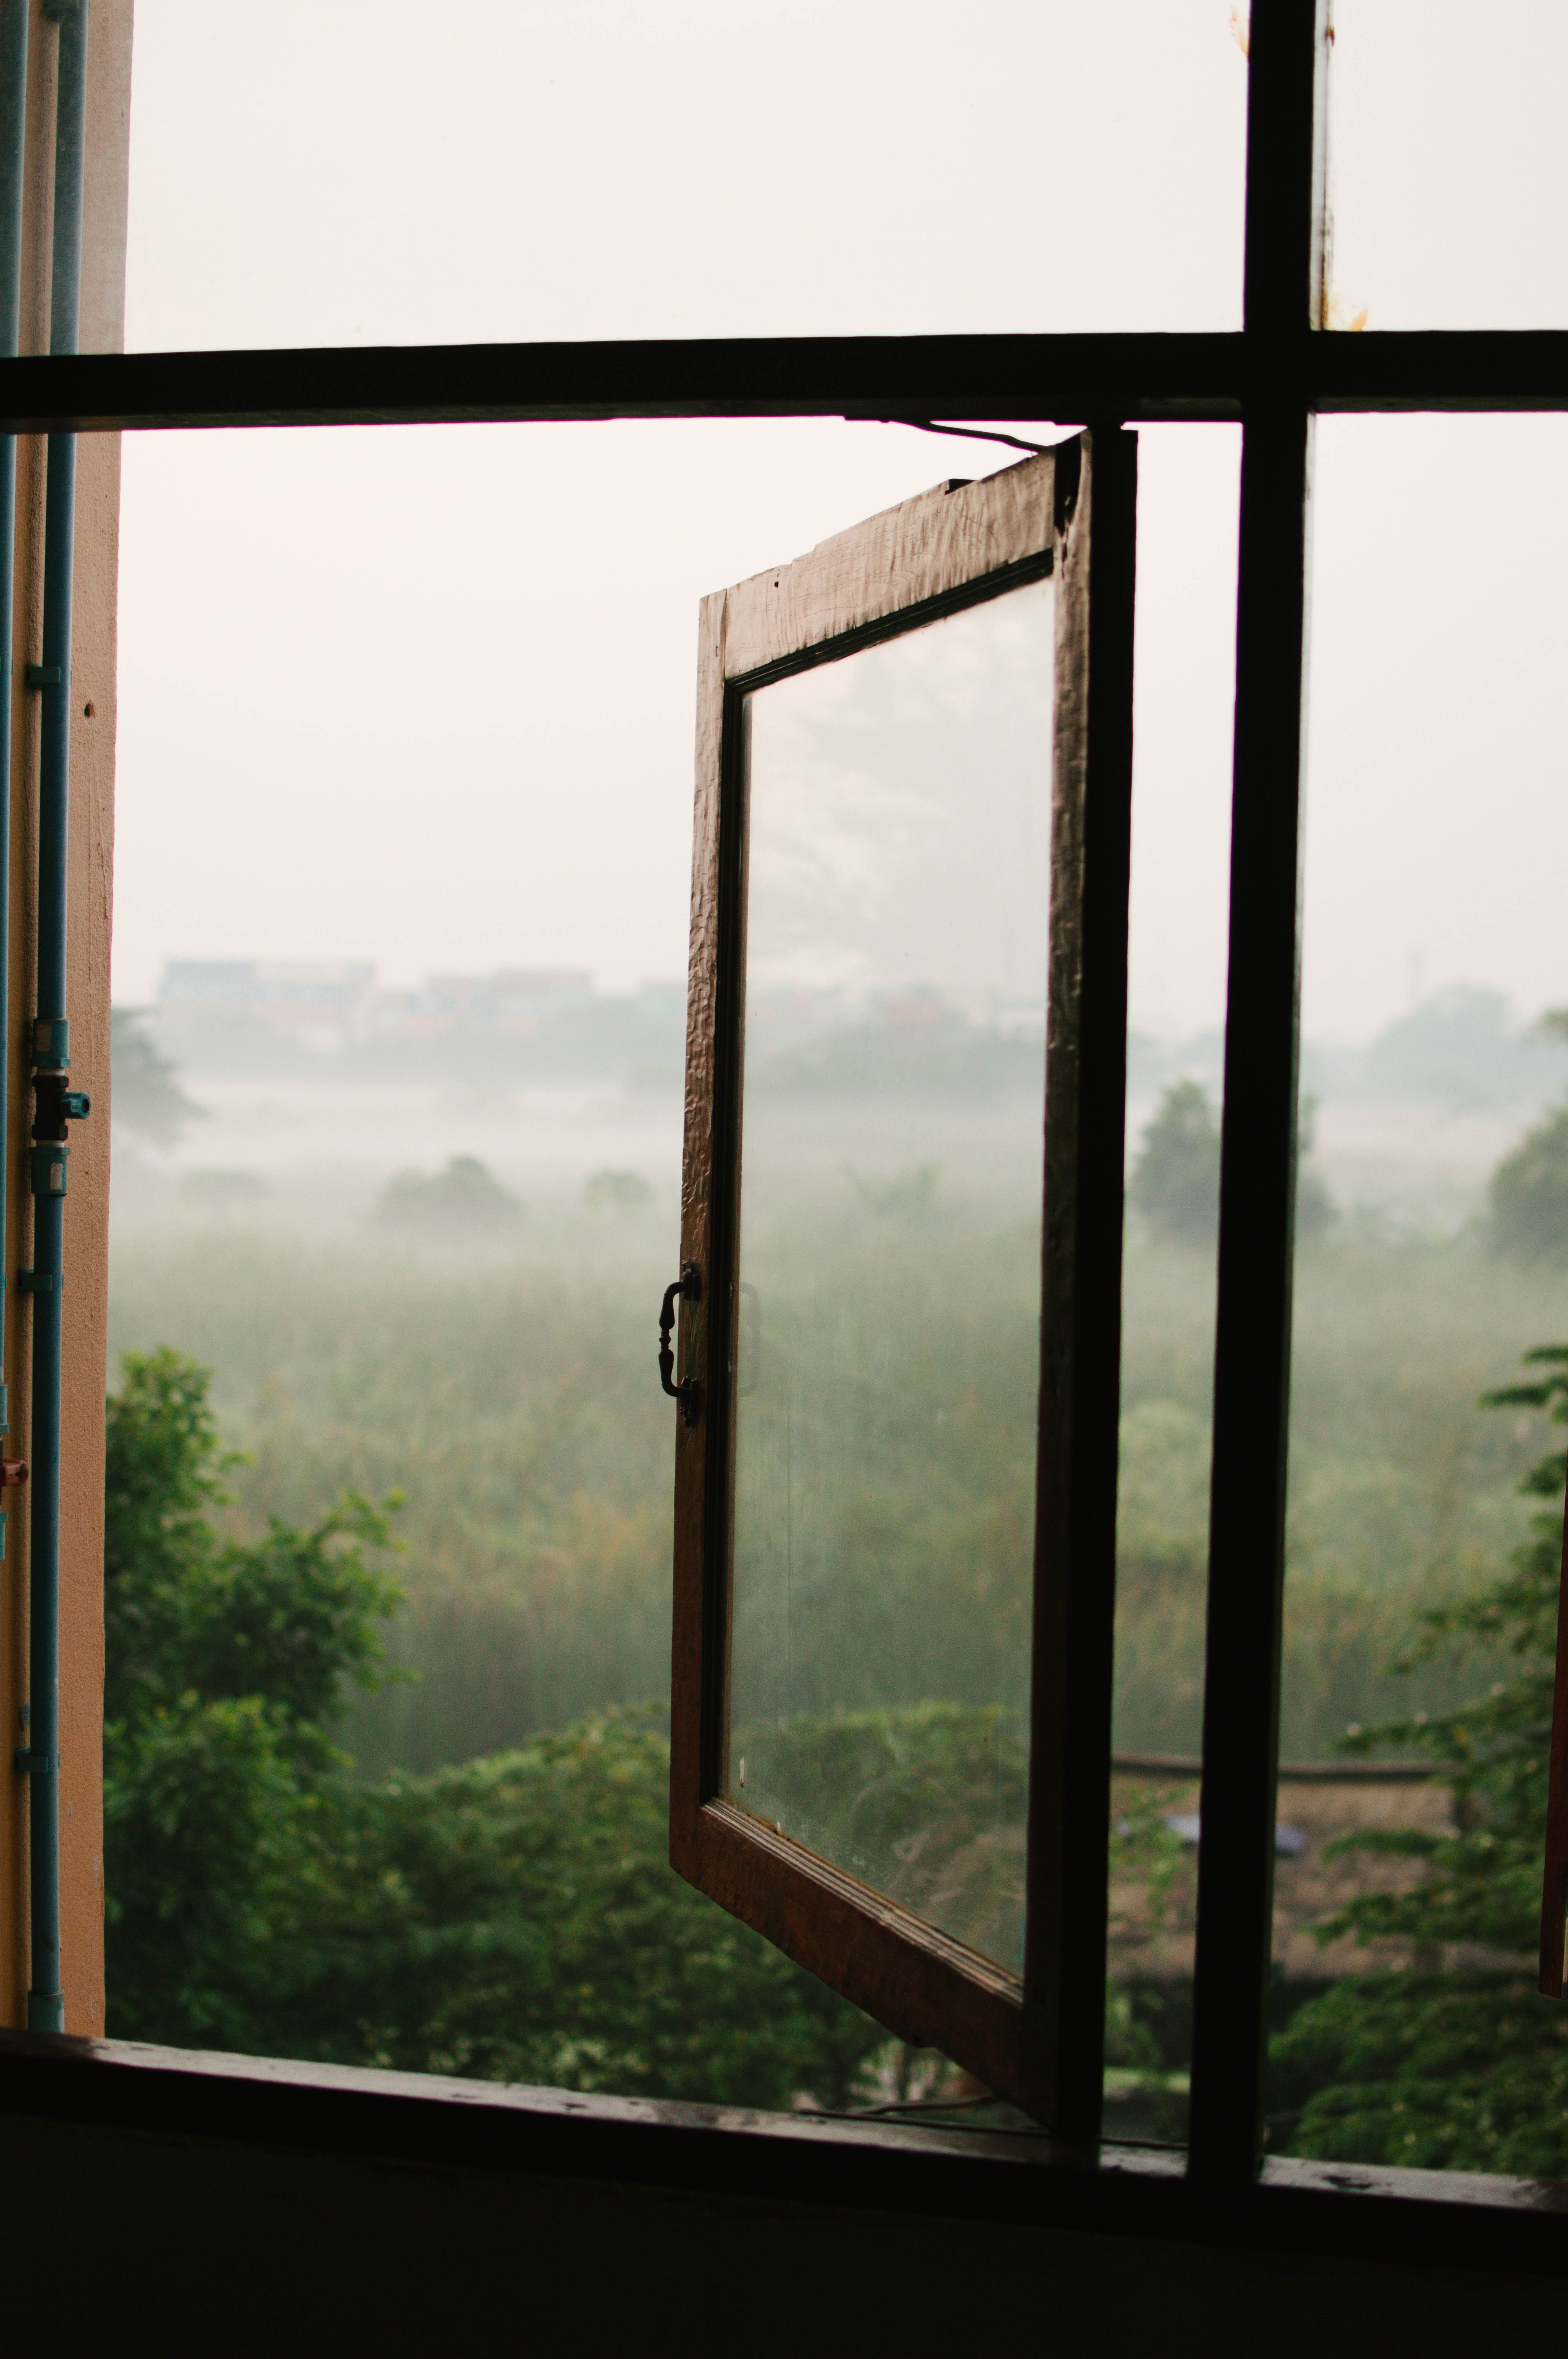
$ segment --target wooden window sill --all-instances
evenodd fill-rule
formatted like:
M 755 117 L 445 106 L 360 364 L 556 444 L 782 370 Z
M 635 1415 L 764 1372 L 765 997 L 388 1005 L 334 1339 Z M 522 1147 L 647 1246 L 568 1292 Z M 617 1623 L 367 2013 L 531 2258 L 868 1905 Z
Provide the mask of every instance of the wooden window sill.
M 1043 2136 L 894 2122 L 780 2114 L 97 2040 L 0 2031 L 0 2112 L 17 2117 L 308 2154 L 358 2157 L 385 2167 L 579 2180 L 683 2191 L 720 2201 L 979 2220 L 1245 2250 L 1530 2274 L 1560 2274 L 1568 2259 L 1568 2186 L 1482 2175 L 1272 2159 L 1253 2185 L 1207 2185 L 1190 2180 L 1179 2151 L 1105 2145 L 1097 2155 L 1068 2151 Z

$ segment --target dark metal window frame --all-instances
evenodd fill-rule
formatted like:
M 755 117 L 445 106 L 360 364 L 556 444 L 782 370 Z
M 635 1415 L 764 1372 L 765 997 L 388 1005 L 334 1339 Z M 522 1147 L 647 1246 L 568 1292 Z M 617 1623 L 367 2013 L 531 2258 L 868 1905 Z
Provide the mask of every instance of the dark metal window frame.
M 719 341 L 29 357 L 0 361 L 0 431 L 41 432 L 425 421 L 816 415 L 915 420 L 1052 416 L 1063 421 L 1234 419 L 1243 426 L 1229 952 L 1204 1764 L 1206 1804 L 1199 1877 L 1190 2150 L 1185 2182 L 1193 2200 L 1272 2201 L 1285 2242 L 1285 2165 L 1259 2165 L 1276 1770 L 1296 1085 L 1300 752 L 1312 420 L 1317 411 L 1568 409 L 1568 332 L 1320 332 L 1321 111 L 1316 93 L 1326 44 L 1324 0 L 1252 0 L 1243 322 L 1238 333 Z M 1429 2249 L 1460 2264 L 1478 2247 L 1468 2224 L 1478 2205 L 1552 2212 L 1552 2252 L 1561 2255 L 1555 2202 L 1498 2180 L 1493 2198 L 1431 2174 L 1420 2192 Z M 66 2051 L 114 2060 L 114 2043 L 63 2043 L 58 2077 L 34 2042 L 0 2034 L 0 2084 L 25 2112 L 81 2108 L 86 2087 Z M 1338 2211 L 1355 2193 L 1415 2202 L 1412 2174 L 1307 2174 Z M 214 2059 L 164 2068 L 187 2091 L 198 2073 L 221 2108 L 237 2080 Z M 264 2071 L 305 2129 L 308 2070 L 268 2065 Z M 1131 2231 L 1146 2209 L 1120 2164 L 1098 2174 L 1113 2209 L 1125 2194 Z M 1162 2234 L 1181 2233 L 1182 2204 L 1160 2204 Z M 460 2112 L 471 2125 L 488 2110 L 470 2089 Z M 495 2092 L 495 2107 L 515 2110 L 519 2093 Z M 958 2140 L 972 2170 L 984 2145 Z M 477 2160 L 491 2133 L 473 2128 Z

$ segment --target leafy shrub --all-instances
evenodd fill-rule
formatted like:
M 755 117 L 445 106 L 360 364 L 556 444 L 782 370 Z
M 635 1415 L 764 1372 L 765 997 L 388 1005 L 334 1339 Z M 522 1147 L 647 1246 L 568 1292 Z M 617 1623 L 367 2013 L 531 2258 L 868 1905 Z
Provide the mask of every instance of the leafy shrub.
M 653 1709 L 605 1714 L 514 1750 L 417 1778 L 394 1778 L 344 1799 L 334 1888 L 304 1935 L 305 1975 L 281 2012 L 296 2052 L 363 2063 L 639 2094 L 785 2108 L 805 2092 L 833 2106 L 849 2103 L 858 2073 L 888 2038 L 881 2028 L 676 1875 L 667 1861 L 668 1748 Z
M 1547 1502 L 1503 1577 L 1472 1597 L 1424 1614 L 1410 1666 L 1444 1648 L 1505 1648 L 1519 1665 L 1516 1674 L 1454 1712 L 1417 1715 L 1358 1733 L 1349 1749 L 1364 1752 L 1387 1745 L 1454 1763 L 1455 1831 L 1374 1830 L 1342 1838 L 1334 1852 L 1376 1852 L 1421 1861 L 1427 1872 L 1413 1890 L 1358 1896 L 1320 1930 L 1325 1941 L 1346 1933 L 1407 1943 L 1412 1965 L 1403 1973 L 1348 1978 L 1303 2007 L 1273 2047 L 1277 2067 L 1312 2088 L 1293 2129 L 1293 2151 L 1333 2158 L 1568 2176 L 1568 2019 L 1533 1989 L 1563 1532 L 1563 1451 L 1542 1458 L 1521 1481 L 1526 1495 Z M 1545 1408 L 1556 1423 L 1568 1423 L 1568 1347 L 1547 1346 L 1526 1355 L 1545 1375 L 1486 1397 L 1487 1406 Z M 1476 1962 L 1453 1974 L 1427 1970 L 1446 1948 Z
M 249 2048 L 265 2047 L 273 1980 L 292 1924 L 318 1882 L 325 1819 L 344 1763 L 325 1729 L 345 1679 L 373 1688 L 379 1677 L 378 1625 L 394 1613 L 400 1592 L 365 1556 L 387 1542 L 387 1516 L 351 1493 L 308 1530 L 270 1520 L 264 1537 L 250 1544 L 221 1538 L 211 1521 L 234 1459 L 222 1451 L 207 1398 L 207 1373 L 168 1350 L 125 1357 L 121 1392 L 108 1402 L 105 1542 L 106 1665 L 104 1751 L 106 1933 L 114 2029 L 126 2037 Z

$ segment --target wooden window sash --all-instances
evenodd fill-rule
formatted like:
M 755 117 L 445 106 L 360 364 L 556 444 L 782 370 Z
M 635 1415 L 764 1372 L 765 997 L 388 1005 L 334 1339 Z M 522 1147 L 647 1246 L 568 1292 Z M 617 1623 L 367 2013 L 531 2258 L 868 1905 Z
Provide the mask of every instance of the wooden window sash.
M 1135 439 L 1114 429 L 1083 435 L 978 484 L 942 485 L 702 604 L 681 1256 L 701 1291 L 679 1305 L 679 1375 L 692 1386 L 676 1426 L 670 1858 L 680 1874 L 906 2040 L 936 2049 L 1067 2136 L 1098 2136 L 1103 2043 L 1124 1106 Z M 727 1799 L 742 998 L 746 695 L 756 687 L 1048 573 L 1056 576 L 1056 657 L 1046 1080 L 1046 1150 L 1024 1973 L 1022 1978 L 921 1919 Z

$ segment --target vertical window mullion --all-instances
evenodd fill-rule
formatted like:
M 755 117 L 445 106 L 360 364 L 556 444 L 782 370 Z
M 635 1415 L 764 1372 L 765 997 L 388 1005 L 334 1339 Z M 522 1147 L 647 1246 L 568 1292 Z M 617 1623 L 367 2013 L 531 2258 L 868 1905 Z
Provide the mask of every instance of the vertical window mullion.
M 1247 391 L 1242 457 L 1228 962 L 1207 1634 L 1190 2128 L 1191 2169 L 1208 2178 L 1249 2179 L 1259 2166 L 1271 1928 L 1292 1290 L 1299 984 L 1299 851 L 1311 422 L 1299 389 L 1307 338 L 1321 317 L 1322 217 L 1319 71 L 1325 50 L 1325 0 L 1255 0 L 1251 19 L 1245 309 Z

